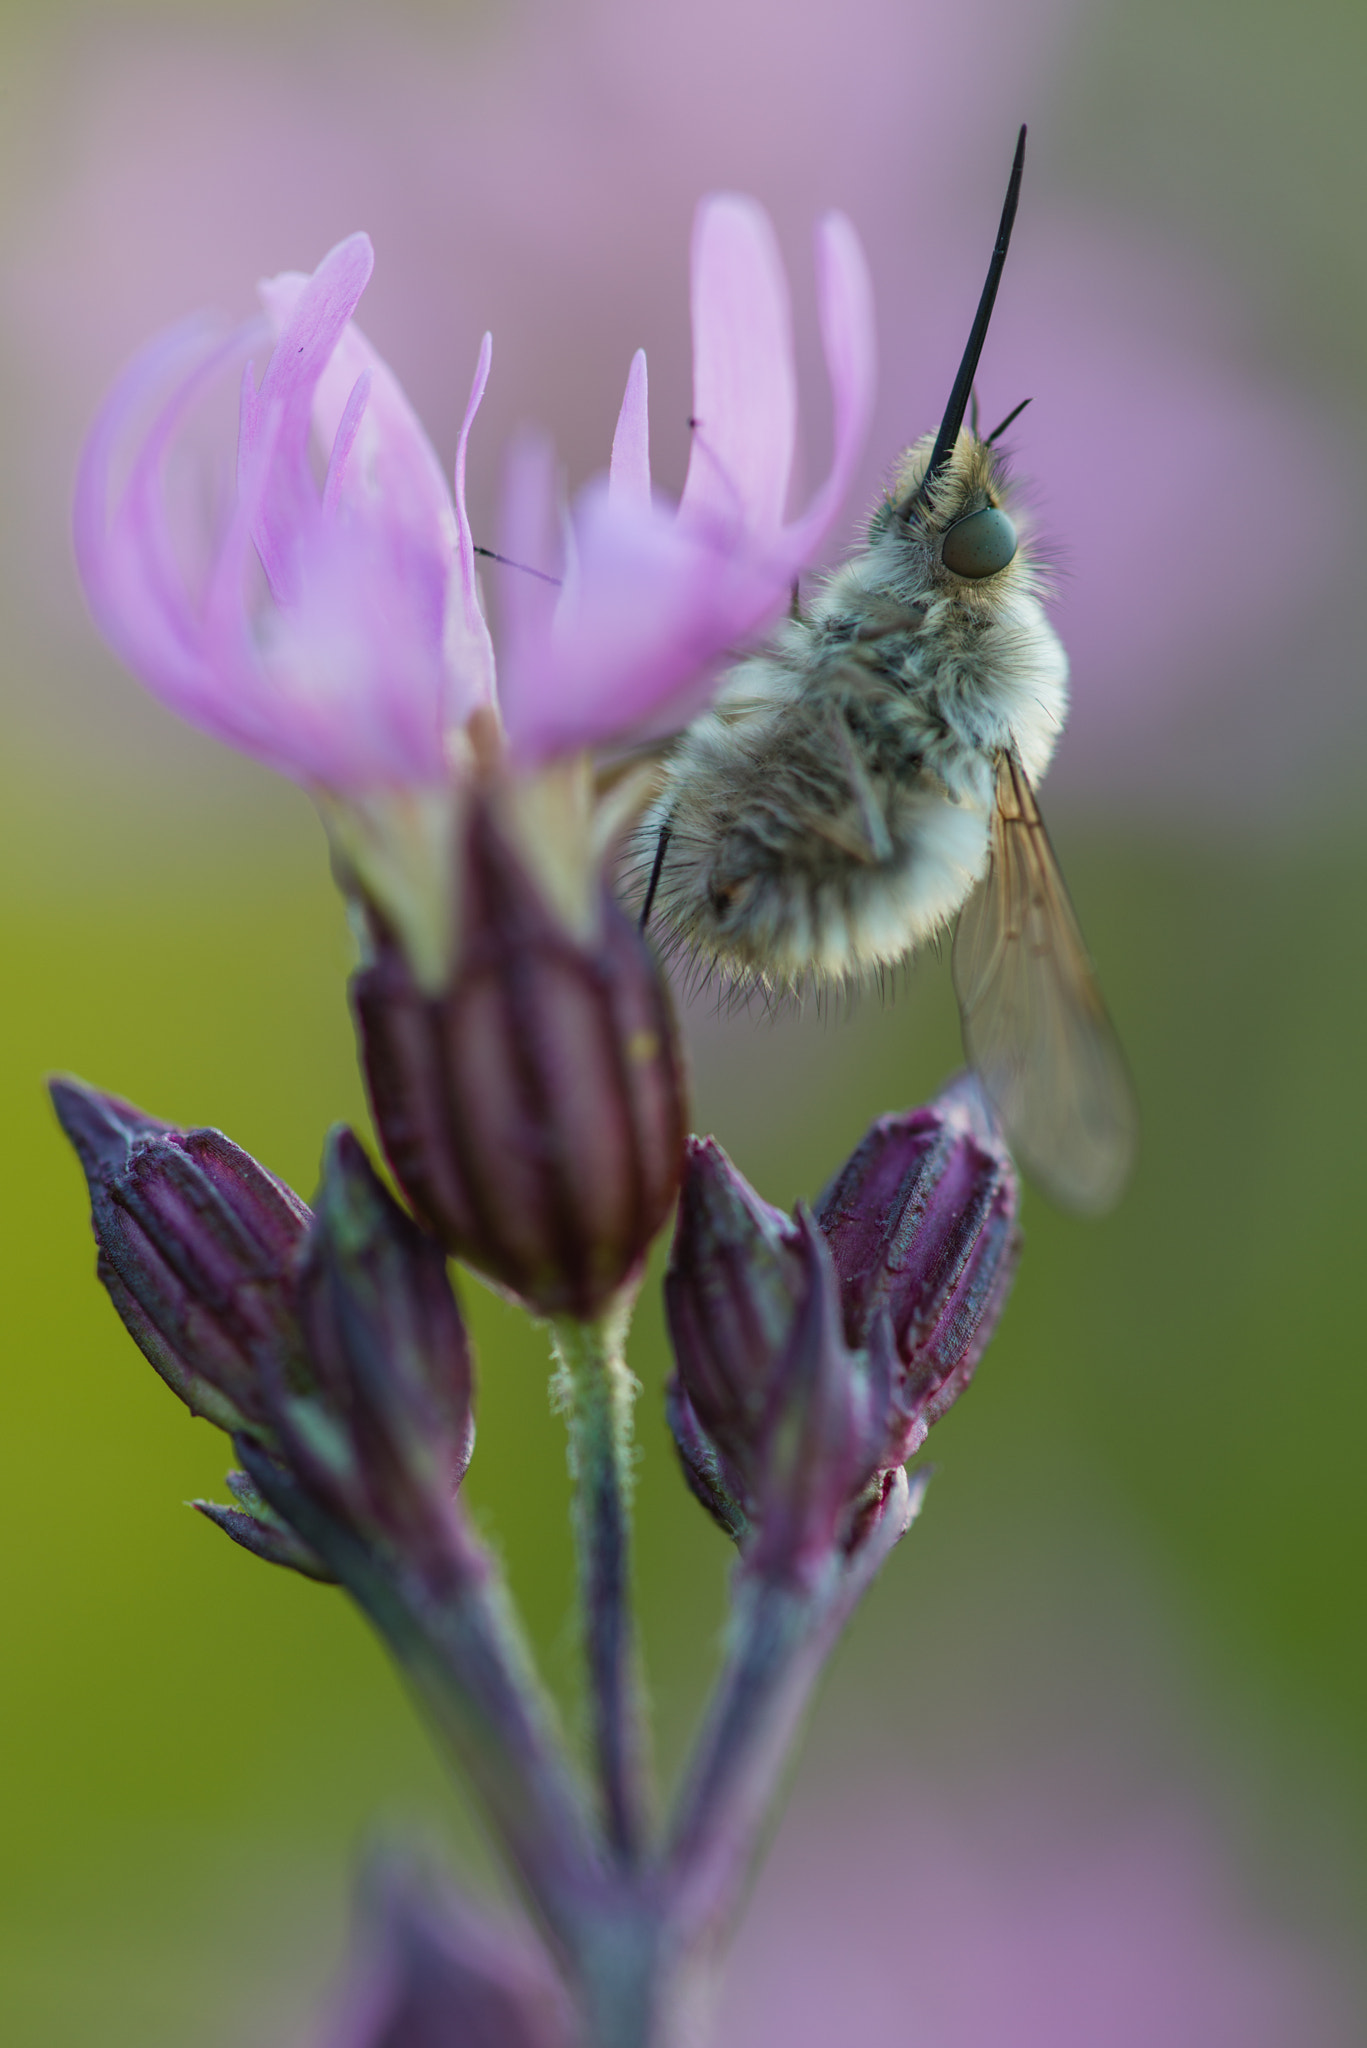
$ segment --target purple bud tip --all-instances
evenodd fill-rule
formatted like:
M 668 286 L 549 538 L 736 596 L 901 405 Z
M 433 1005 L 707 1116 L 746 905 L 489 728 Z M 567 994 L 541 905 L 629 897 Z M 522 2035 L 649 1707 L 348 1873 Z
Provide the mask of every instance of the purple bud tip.
M 171 1126 L 117 1097 L 97 1091 L 73 1077 L 52 1077 L 47 1084 L 58 1119 L 79 1157 L 88 1179 L 122 1169 L 137 1141 L 168 1131 Z
M 807 1279 L 793 1219 L 761 1199 L 713 1138 L 690 1138 L 665 1291 L 666 1308 L 681 1379 L 705 1429 L 748 1433 L 767 1401 L 771 1365 L 787 1340 Z
M 298 1308 L 318 1400 L 336 1426 L 325 1457 L 302 1409 L 276 1406 L 277 1425 L 296 1475 L 330 1512 L 357 1527 L 389 1536 L 413 1557 L 446 1561 L 453 1541 L 449 1502 L 467 1467 L 473 1443 L 472 1364 L 467 1334 L 448 1278 L 445 1249 L 403 1210 L 379 1178 L 354 1134 L 339 1126 L 328 1136 L 312 1234 L 298 1275 Z
M 336 1125 L 326 1134 L 320 1184 L 314 1200 L 314 1213 L 321 1227 L 325 1227 L 335 1250 L 358 1255 L 389 1228 L 397 1209 L 375 1172 L 359 1140 L 348 1126 Z
M 87 1175 L 100 1278 L 125 1325 L 152 1365 L 191 1409 L 232 1433 L 248 1425 L 270 1432 L 265 1409 L 265 1380 L 272 1362 L 297 1358 L 299 1338 L 293 1303 L 293 1273 L 310 1218 L 308 1210 L 287 1187 L 215 1129 L 180 1129 L 80 1083 L 63 1079 L 50 1084 L 57 1113 Z
M 890 1334 L 901 1368 L 889 1456 L 907 1456 L 967 1384 L 1005 1304 L 1019 1252 L 1017 1179 L 1009 1150 L 976 1077 L 961 1075 L 931 1105 L 877 1120 L 827 1189 L 818 1207 L 818 1221 L 830 1247 L 842 1290 L 847 1340 L 854 1345 L 877 1345 L 880 1326 Z
M 796 1573 L 819 1568 L 848 1538 L 855 1503 L 878 1469 L 885 1431 L 881 1400 L 876 1402 L 865 1356 L 845 1345 L 840 1290 L 827 1245 L 806 1209 L 799 1205 L 795 1220 L 806 1285 L 786 1346 L 774 1368 L 755 1481 L 756 1517 L 761 1526 L 755 1561 L 760 1568 Z

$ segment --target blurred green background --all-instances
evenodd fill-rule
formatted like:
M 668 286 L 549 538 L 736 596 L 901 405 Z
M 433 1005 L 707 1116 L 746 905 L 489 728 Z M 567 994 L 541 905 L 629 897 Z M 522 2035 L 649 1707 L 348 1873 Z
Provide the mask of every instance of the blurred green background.
M 500 9 L 19 6 L 4 7 L 4 555 L 6 738 L 0 773 L 4 1306 L 3 1666 L 0 1703 L 0 2032 L 35 2048 L 200 2048 L 301 2039 L 342 1951 L 353 1858 L 378 1827 L 419 1825 L 486 1882 L 480 1842 L 379 1655 L 338 1596 L 246 1559 L 181 1504 L 222 1490 L 223 1440 L 185 1416 L 134 1352 L 96 1286 L 82 1185 L 40 1091 L 43 1072 L 68 1069 L 174 1119 L 218 1124 L 307 1194 L 329 1122 L 363 1117 L 343 996 L 349 941 L 304 798 L 176 726 L 94 647 L 62 550 L 71 455 L 102 383 L 141 333 L 201 297 L 193 221 L 169 253 L 164 304 L 95 304 L 82 328 L 80 212 L 113 274 L 140 276 L 119 138 L 174 186 L 178 164 L 99 96 L 108 73 L 255 77 L 286 124 L 306 70 L 335 84 L 339 119 L 363 121 L 365 64 L 383 39 L 456 77 L 506 46 L 503 86 L 543 48 L 611 41 L 606 7 Z M 1361 505 L 1349 494 L 1314 608 L 1293 602 L 1217 676 L 1215 654 L 1133 772 L 1099 719 L 1080 769 L 1061 759 L 1055 836 L 1137 1076 L 1145 1143 L 1135 1187 L 1114 1218 L 1084 1228 L 1027 1197 L 1028 1249 L 1013 1303 L 971 1395 L 936 1433 L 929 1506 L 846 1645 L 819 1712 L 803 1785 L 877 1773 L 896 1811 L 1007 1808 L 1029 1787 L 1072 1839 L 1169 1803 L 1211 1844 L 1230 1912 L 1294 1948 L 1329 2015 L 1285 2034 L 1302 2048 L 1352 2041 L 1366 2011 L 1354 1953 L 1367 1861 L 1363 1284 L 1367 846 L 1359 794 Z M 1360 7 L 1157 3 L 1039 8 L 1040 185 L 1057 220 L 1080 212 L 1214 280 L 1238 314 L 1238 367 L 1328 448 L 1325 491 L 1362 456 L 1367 270 L 1360 107 L 1367 25 Z M 874 1115 L 930 1094 L 959 1058 L 945 964 L 926 961 L 890 1002 L 837 1017 L 689 1015 L 696 1112 L 772 1200 L 813 1195 Z M 576 1716 L 563 1456 L 537 1337 L 473 1283 L 464 1289 L 483 1364 L 472 1501 L 503 1552 L 554 1686 Z M 663 1341 L 649 1300 L 632 1351 L 642 1383 L 639 1578 L 663 1766 L 676 1766 L 711 1666 L 724 1595 L 726 1548 L 685 1496 L 660 1419 Z M 1253 495 L 1186 468 L 1176 445 L 1158 531 L 1185 570 L 1231 525 L 1253 576 L 1275 590 L 1316 514 L 1270 465 Z M 319 253 L 280 251 L 266 180 L 236 221 L 243 297 L 257 270 Z M 702 141 L 668 213 L 679 263 L 692 190 L 742 173 Z M 990 190 L 999 154 L 963 119 L 942 174 Z M 535 399 L 572 453 L 581 428 L 567 369 Z M 607 313 L 569 300 L 567 353 L 592 347 Z M 485 189 L 426 195 L 477 237 Z M 1127 487 L 1095 422 L 1098 513 Z M 384 311 L 386 346 L 422 307 L 421 273 Z M 755 76 L 788 31 L 754 0 Z M 1138 568 L 1137 611 L 1163 604 L 1163 554 Z M 1217 574 L 1197 596 L 1217 625 L 1237 597 Z M 860 51 L 850 53 L 850 139 L 857 150 Z M 980 56 L 996 19 L 986 3 L 967 11 Z M 553 262 L 505 293 L 558 289 Z M 786 110 L 799 145 L 818 105 Z

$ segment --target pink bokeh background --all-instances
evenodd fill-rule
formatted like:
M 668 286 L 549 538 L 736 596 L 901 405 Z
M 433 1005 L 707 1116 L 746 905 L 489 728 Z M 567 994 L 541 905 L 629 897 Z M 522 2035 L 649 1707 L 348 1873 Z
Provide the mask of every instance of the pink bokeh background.
M 46 596 L 46 629 L 68 636 L 73 609 L 63 533 L 67 486 L 83 426 L 120 361 L 153 329 L 199 306 L 245 311 L 259 275 L 312 264 L 346 231 L 366 227 L 379 253 L 364 317 L 449 462 L 479 333 L 494 328 L 496 369 L 471 452 L 473 519 L 489 533 L 508 432 L 529 419 L 552 429 L 574 484 L 604 466 L 625 368 L 637 344 L 650 351 L 656 465 L 666 483 L 681 482 L 688 406 L 687 244 L 695 198 L 709 187 L 751 190 L 775 213 L 790 261 L 804 338 L 805 417 L 822 422 L 826 399 L 811 314 L 811 219 L 832 203 L 848 209 L 868 247 L 877 290 L 883 371 L 879 412 L 843 532 L 850 538 L 898 447 L 937 420 L 981 281 L 1017 119 L 1033 123 L 1024 205 L 980 380 L 985 416 L 1034 400 L 1010 438 L 1041 533 L 1060 563 L 1056 615 L 1073 660 L 1075 707 L 1055 786 L 1086 800 L 1123 796 L 1145 807 L 1246 805 L 1249 791 L 1317 777 L 1354 706 L 1335 654 L 1335 601 L 1363 525 L 1348 458 L 1313 400 L 1260 372 L 1242 341 L 1238 287 L 1054 177 L 1049 108 L 1090 11 L 1081 0 L 980 0 L 952 9 L 850 0 L 836 45 L 778 5 L 672 7 L 597 0 L 569 9 L 531 0 L 514 9 L 428 26 L 300 14 L 277 41 L 208 25 L 176 34 L 95 31 L 73 52 L 60 132 L 29 135 L 28 153 L 61 163 L 11 231 L 0 275 L 0 316 L 34 403 L 24 461 L 31 500 L 25 583 Z M 108 685 L 108 666 L 89 649 L 87 686 Z M 1272 710 L 1291 685 L 1298 711 L 1292 728 Z M 807 451 L 807 479 L 825 470 L 825 440 Z
M 152 332 L 197 307 L 249 311 L 259 276 L 312 265 L 342 234 L 365 227 L 378 253 L 362 316 L 450 465 L 480 334 L 493 327 L 496 366 L 471 453 L 471 512 L 492 541 L 507 439 L 528 421 L 553 432 L 573 486 L 604 466 L 632 350 L 650 352 L 653 451 L 662 482 L 677 490 L 688 458 L 688 229 L 701 191 L 751 191 L 776 219 L 797 303 L 807 447 L 794 503 L 827 469 L 830 429 L 810 279 L 812 219 L 832 204 L 850 213 L 871 257 L 880 323 L 880 406 L 843 530 L 848 540 L 897 448 L 938 419 L 982 278 L 1018 121 L 1032 125 L 1024 199 L 979 385 L 988 422 L 1033 397 L 1009 439 L 1040 530 L 1059 560 L 1057 619 L 1074 664 L 1074 713 L 1045 794 L 1050 813 L 1094 811 L 1198 871 L 1198 833 L 1356 814 L 1363 718 L 1356 565 L 1366 543 L 1352 412 L 1285 369 L 1239 258 L 1092 183 L 1058 139 L 1102 0 L 848 0 L 838 13 L 769 0 L 489 0 L 482 6 L 205 5 L 78 10 L 15 62 L 5 103 L 9 197 L 0 219 L 0 360 L 7 386 L 0 592 L 7 619 L 9 768 L 22 799 L 12 874 L 27 929 L 48 917 L 49 868 L 67 858 L 73 901 L 136 934 L 135 893 L 240 862 L 242 838 L 267 863 L 289 791 L 249 816 L 252 778 L 145 699 L 84 618 L 69 555 L 70 494 L 82 435 L 120 365 Z M 1329 1958 L 1286 1906 L 1312 1887 L 1270 1847 L 1240 1862 L 1217 1790 L 1173 1789 L 1166 1754 L 1143 1766 L 1159 1793 L 1098 1821 L 1061 1810 L 1021 1756 L 982 1806 L 943 1788 L 949 1711 L 934 1726 L 925 1784 L 900 1753 L 874 1783 L 809 1757 L 720 1996 L 724 2048 L 909 2040 L 931 2048 L 1349 2048 L 1351 1945 L 1328 1929 Z M 1276 944 L 1231 965 L 1222 898 L 1192 939 L 1214 963 L 1199 989 L 1220 1034 L 1170 994 L 1166 899 L 1148 899 L 1133 971 L 1150 977 L 1165 1036 L 1151 1060 L 1149 1188 L 1114 1228 L 1136 1247 L 1128 1268 L 1041 1225 L 1028 1285 L 1080 1359 L 1069 1400 L 1126 1371 L 1125 1326 L 1152 1333 L 1154 1277 L 1210 1257 L 1223 1290 L 1177 1312 L 1154 1357 L 1190 1374 L 1193 1490 L 1255 1434 L 1260 1475 L 1289 1404 L 1281 1359 L 1251 1418 L 1231 1412 L 1244 1319 L 1301 1339 L 1307 1300 L 1331 1268 L 1353 1332 L 1346 1213 L 1305 1133 L 1306 1069 L 1337 1079 L 1315 1019 L 1355 1015 L 1347 983 L 1289 993 L 1274 1059 L 1256 1033 Z M 112 1086 L 148 1047 L 181 1044 L 186 1105 L 230 1122 L 235 1030 L 267 1081 L 276 1073 L 289 975 L 262 951 L 260 907 L 244 898 L 236 973 L 264 960 L 255 1037 L 194 988 L 170 1022 L 72 978 L 72 1013 L 109 1009 L 126 1038 L 101 1054 Z M 54 1952 L 147 1900 L 146 1984 L 170 1977 L 182 1937 L 145 1876 L 166 1766 L 157 1753 L 98 1897 L 17 1878 L 46 1908 Z M 787 1065 L 766 1036 L 731 1097 L 753 1094 L 751 1127 L 788 1138 L 858 1061 L 818 1037 Z M 262 2014 L 256 1954 L 223 1918 L 221 1995 L 194 2044 L 295 2037 Z M 1357 1441 L 1336 1392 L 1292 1455 L 1300 1560 L 1320 1541 L 1314 1507 Z M 121 1772 L 146 1704 L 133 1666 L 146 1645 L 84 1552 L 67 1577 L 127 1641 L 110 1741 Z M 176 1536 L 163 1642 L 179 1705 L 199 1680 L 200 1557 Z M 209 1895 L 227 1829 L 217 1813 L 153 1850 L 171 1899 Z M 259 1913 L 289 1928 L 305 1892 L 245 1769 L 222 1798 L 243 1808 L 244 1871 L 266 1841 L 285 1904 Z M 1278 1218 L 1274 1274 L 1249 1292 L 1236 1239 L 1286 1156 L 1295 1212 Z M 30 969 L 24 1115 L 40 1065 L 87 1041 L 47 1018 L 44 976 Z M 1309 1583 L 1271 1601 L 1311 1614 L 1350 1567 L 1325 1537 Z M 1074 1712 L 1096 1658 L 1093 1635 L 1058 1654 L 1050 1696 Z M 86 1778 L 108 1755 L 83 1728 L 90 1758 L 44 1764 L 88 1824 Z M 280 1967 L 299 2010 L 323 1980 L 326 1935 Z M 24 1592 L 54 1632 L 76 1626 L 29 1568 L 29 1525 L 15 1548 Z M 1187 1565 L 1247 1539 L 1190 1511 Z M 1097 1709 L 1117 1772 L 1128 1767 L 1114 1723 L 1143 1688 L 1126 1684 Z M 1004 1657 L 985 1693 L 1013 1728 L 1019 1673 Z M 697 1061 L 705 1087 L 736 1054 L 724 1019 Z M 1261 1852 L 1282 1888 L 1265 1913 L 1245 1880 Z M 1351 1343 L 1316 1352 L 1316 1375 L 1352 1380 Z M 924 1648 L 968 1698 L 959 1640 Z M 110 915 L 95 845 L 118 813 Z M 1248 1578 L 1278 1565 L 1278 1533 L 1249 1547 Z M 164 911 L 179 933 L 216 912 L 188 899 Z M 1333 1152 L 1357 1160 L 1355 1129 L 1336 1106 Z M 1009 1507 L 991 1534 L 994 1572 L 1010 1563 Z M 230 1651 L 268 1668 L 271 1645 L 244 1631 Z M 126 851 L 142 821 L 155 848 L 144 877 Z M 277 1084 L 326 1121 L 296 1066 Z M 1220 1622 L 1225 1581 L 1212 1569 L 1200 1594 Z M 32 1112 L 31 1157 L 48 1161 L 53 1138 Z M 1106 1600 L 1127 1627 L 1133 1588 L 1107 1586 Z M 1155 1527 L 1184 1495 L 1161 1475 Z M 134 1968 L 103 2008 L 135 2009 Z M 1299 194 L 1317 159 L 1277 165 Z M 67 1730 L 39 1689 L 33 1721 Z M 341 942 L 325 1001 L 340 1014 Z M 1290 1766 L 1276 1773 L 1288 1803 L 1303 1795 Z M 63 1992 L 79 1971 L 35 1964 Z M 43 1456 L 65 1456 L 42 1409 Z M 1216 1170 L 1243 1182 L 1227 1213 Z M 1299 1721 L 1279 1754 L 1304 1760 Z M 52 1242 L 81 1234 L 74 1205 Z
M 1344 2048 L 1354 2039 L 1354 2013 L 1315 1951 L 1262 1915 L 1194 1811 L 1171 1805 L 1132 1810 L 1078 1832 L 1064 1823 L 1039 1786 L 974 1817 L 914 1794 L 894 1766 L 888 1783 L 828 1781 L 800 1794 L 780 1829 L 720 1992 L 718 2048 L 829 2048 L 843 2042 L 913 2043 L 922 2048 L 1291 2048 Z

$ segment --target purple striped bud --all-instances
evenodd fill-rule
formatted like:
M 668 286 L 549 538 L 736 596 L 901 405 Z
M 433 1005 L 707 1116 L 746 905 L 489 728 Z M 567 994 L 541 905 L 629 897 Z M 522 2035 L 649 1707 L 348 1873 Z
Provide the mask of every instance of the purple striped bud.
M 879 1119 L 819 1199 L 816 1219 L 829 1245 L 841 1286 L 846 1338 L 853 1347 L 867 1344 L 881 1318 L 889 1323 L 900 1368 L 888 1419 L 887 1463 L 900 1463 L 919 1449 L 928 1431 L 966 1388 L 1005 1305 L 1019 1256 L 1018 1183 L 1010 1154 L 975 1076 L 962 1074 L 929 1106 Z
M 340 1127 L 329 1138 L 310 1237 L 297 1278 L 298 1311 L 314 1382 L 308 1393 L 277 1387 L 272 1410 L 286 1462 L 305 1490 L 321 1505 L 353 1529 L 384 1537 L 412 1561 L 442 1556 L 449 1547 L 451 1502 L 467 1468 L 473 1444 L 472 1364 L 466 1331 L 448 1278 L 444 1250 L 406 1215 L 379 1180 L 352 1132 Z
M 575 930 L 551 906 L 484 799 L 471 804 L 457 888 L 458 916 L 452 968 L 438 993 L 424 990 L 397 939 L 381 927 L 375 933 L 376 957 L 353 981 L 353 997 L 375 1120 L 397 1179 L 421 1220 L 461 1259 L 544 1315 L 594 1316 L 636 1270 L 667 1213 L 677 1186 L 685 1130 L 682 1074 L 668 995 L 649 947 L 597 882 L 591 932 Z
M 884 1412 L 890 1385 L 885 1354 L 851 1349 L 844 1339 L 840 1293 L 828 1249 L 809 1215 L 800 1208 L 796 1218 L 805 1279 L 784 1347 L 774 1360 L 767 1407 L 755 1447 L 751 1493 L 758 1533 L 754 1561 L 765 1570 L 798 1576 L 820 1567 L 836 1548 L 846 1546 L 856 1526 L 857 1512 L 881 1464 Z
M 99 1276 L 130 1333 L 151 1363 L 191 1410 L 227 1430 L 272 1438 L 264 1391 L 268 1376 L 283 1377 L 300 1367 L 300 1342 L 293 1302 L 291 1271 L 310 1222 L 309 1211 L 288 1188 L 215 1129 L 177 1129 L 68 1078 L 50 1084 L 57 1114 L 83 1165 L 90 1191 Z
M 677 1370 L 667 1394 L 669 1421 L 689 1486 L 738 1542 L 786 1517 L 787 1533 L 771 1537 L 792 1553 L 811 1550 L 811 1531 L 838 1527 L 840 1502 L 852 1516 L 874 1476 L 902 1464 L 968 1383 L 1004 1305 L 1018 1258 L 1017 1183 L 1009 1155 L 975 1080 L 964 1075 L 927 1107 L 877 1121 L 823 1196 L 815 1218 L 790 1217 L 761 1200 L 713 1140 L 690 1140 L 676 1232 L 664 1293 Z
M 869 1355 L 845 1343 L 840 1296 L 828 1251 L 808 1215 L 789 1217 L 761 1200 L 714 1141 L 691 1139 L 664 1298 L 677 1367 L 666 1395 L 669 1421 L 689 1486 L 729 1534 L 749 1547 L 752 1531 L 765 1555 L 798 1569 L 842 1539 L 855 1500 L 875 1473 L 887 1372 L 871 1371 Z
M 774 1361 L 786 1346 L 808 1278 L 801 1232 L 791 1217 L 763 1201 L 713 1138 L 689 1138 L 665 1298 L 681 1393 L 722 1459 L 740 1469 L 754 1444 L 768 1405 Z
M 688 1488 L 734 1542 L 743 1543 L 750 1527 L 746 1501 L 747 1487 L 740 1473 L 725 1460 L 702 1425 L 677 1372 L 671 1376 L 665 1387 L 666 1421 L 672 1435 Z
M 441 1247 L 408 1217 L 379 1182 L 353 1135 L 340 1129 L 329 1140 L 316 1215 L 245 1153 L 215 1130 L 180 1131 L 78 1083 L 53 1083 L 57 1112 L 87 1171 L 101 1278 L 140 1349 L 190 1408 L 231 1433 L 246 1471 L 228 1477 L 236 1505 L 194 1503 L 227 1534 L 261 1557 L 324 1578 L 330 1572 L 312 1544 L 291 1523 L 291 1504 L 303 1500 L 365 1541 L 387 1541 L 416 1564 L 453 1556 L 451 1501 L 468 1464 L 473 1438 L 470 1352 Z

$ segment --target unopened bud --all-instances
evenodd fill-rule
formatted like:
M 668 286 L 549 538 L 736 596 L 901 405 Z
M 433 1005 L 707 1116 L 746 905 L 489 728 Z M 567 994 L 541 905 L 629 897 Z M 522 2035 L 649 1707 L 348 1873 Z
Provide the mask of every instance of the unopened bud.
M 815 1214 L 840 1279 L 847 1342 L 866 1346 L 881 1320 L 890 1327 L 899 1365 L 888 1421 L 887 1464 L 908 1458 L 969 1382 L 1005 1304 L 1019 1256 L 1018 1184 L 1011 1156 L 975 1076 L 964 1074 L 926 1107 L 879 1119 L 822 1195 Z
M 247 1472 L 228 1476 L 236 1506 L 195 1503 L 224 1532 L 257 1555 L 316 1577 L 329 1577 L 328 1566 L 291 1524 L 282 1506 L 303 1496 L 365 1541 L 388 1540 L 415 1562 L 452 1557 L 450 1503 L 468 1464 L 473 1438 L 470 1353 L 442 1247 L 406 1215 L 379 1181 L 351 1133 L 339 1129 L 330 1137 L 316 1213 L 216 1130 L 181 1131 L 74 1082 L 53 1083 L 57 1111 L 87 1170 L 101 1279 L 144 1354 L 191 1409 L 230 1432 Z
M 887 1385 L 884 1359 L 849 1347 L 844 1338 L 839 1290 L 828 1249 L 808 1214 L 799 1209 L 797 1220 L 806 1282 L 785 1346 L 774 1363 L 768 1410 L 758 1444 L 753 1490 L 755 1520 L 760 1524 L 755 1561 L 794 1575 L 817 1566 L 849 1538 L 855 1509 L 879 1468 Z
M 768 1405 L 774 1362 L 788 1341 L 798 1304 L 806 1290 L 806 1266 L 799 1229 L 790 1216 L 763 1201 L 713 1138 L 689 1138 L 664 1298 L 680 1383 L 697 1420 L 724 1459 L 739 1468 L 745 1465 Z
M 449 1504 L 467 1469 L 473 1442 L 471 1357 L 466 1332 L 447 1274 L 444 1249 L 406 1215 L 376 1176 L 354 1134 L 339 1128 L 329 1136 L 313 1226 L 297 1280 L 298 1310 L 313 1380 L 307 1393 L 278 1388 L 272 1410 L 289 1464 L 308 1493 L 353 1528 L 385 1536 L 412 1558 L 442 1546 L 448 1531 Z
M 735 1543 L 742 1543 L 749 1530 L 745 1481 L 724 1459 L 702 1425 L 677 1372 L 671 1376 L 665 1387 L 666 1418 L 689 1489 Z
M 599 890 L 593 934 L 572 930 L 547 901 L 486 802 L 477 800 L 467 820 L 458 889 L 458 930 L 449 980 L 438 994 L 425 992 L 399 942 L 381 926 L 375 933 L 375 959 L 354 978 L 353 995 L 375 1120 L 397 1180 L 421 1219 L 458 1257 L 544 1315 L 594 1316 L 634 1272 L 665 1217 L 677 1186 L 684 1134 L 683 1087 L 673 1019 L 661 974 L 646 943 L 604 890 Z
M 264 1391 L 267 1374 L 287 1374 L 298 1360 L 299 1338 L 293 1304 L 291 1270 L 309 1224 L 309 1211 L 288 1188 L 215 1129 L 176 1129 L 122 1102 L 69 1079 L 50 1084 L 56 1112 L 84 1167 L 90 1192 L 98 1274 L 130 1333 L 158 1372 L 193 1411 L 231 1432 L 247 1431 L 271 1438 Z
M 927 1107 L 878 1120 L 823 1195 L 814 1219 L 789 1217 L 761 1200 L 713 1140 L 690 1140 L 665 1297 L 677 1368 L 667 1396 L 670 1425 L 690 1488 L 734 1539 L 747 1544 L 754 1524 L 793 1554 L 812 1549 L 810 1532 L 837 1527 L 841 1502 L 860 1513 L 870 1480 L 907 1460 L 969 1381 L 1004 1306 L 1018 1258 L 1017 1181 L 1009 1153 L 976 1080 L 966 1074 Z
M 734 1539 L 749 1544 L 752 1528 L 765 1555 L 798 1569 L 840 1540 L 854 1500 L 873 1475 L 881 1414 L 867 1355 L 845 1343 L 838 1287 L 825 1244 L 806 1214 L 791 1218 L 762 1201 L 713 1140 L 690 1140 L 665 1295 L 677 1371 L 666 1396 L 671 1427 L 690 1488 Z

